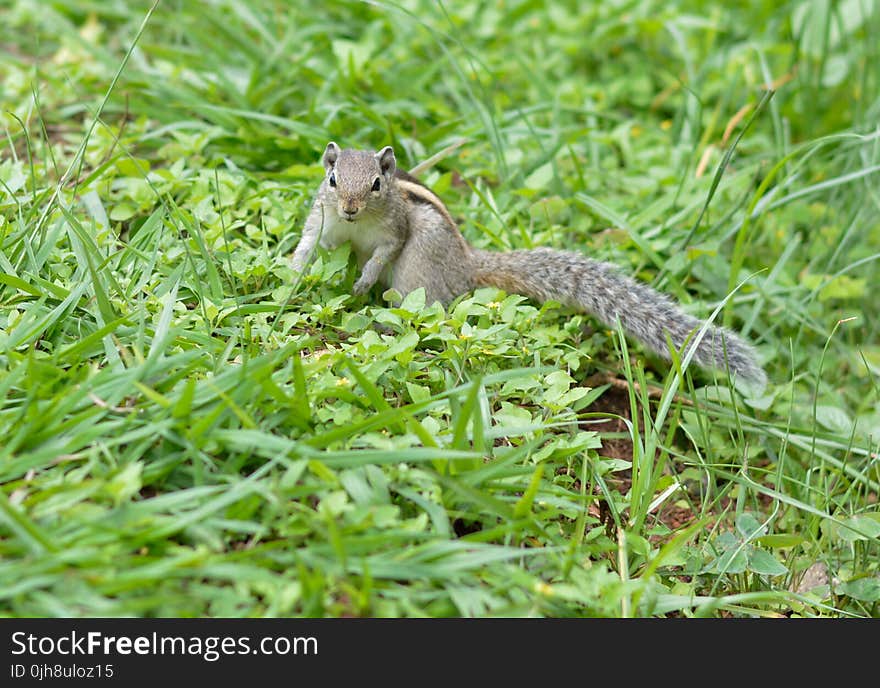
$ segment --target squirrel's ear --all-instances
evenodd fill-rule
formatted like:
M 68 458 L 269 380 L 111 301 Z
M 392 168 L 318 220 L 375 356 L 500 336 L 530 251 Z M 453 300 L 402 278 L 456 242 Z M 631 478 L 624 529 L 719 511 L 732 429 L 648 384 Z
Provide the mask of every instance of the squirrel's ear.
M 392 146 L 387 146 L 375 155 L 379 163 L 380 169 L 383 174 L 387 176 L 393 175 L 396 169 L 396 161 Z
M 335 164 L 340 152 L 340 148 L 336 143 L 331 141 L 327 145 L 323 155 L 323 165 L 328 172 Z

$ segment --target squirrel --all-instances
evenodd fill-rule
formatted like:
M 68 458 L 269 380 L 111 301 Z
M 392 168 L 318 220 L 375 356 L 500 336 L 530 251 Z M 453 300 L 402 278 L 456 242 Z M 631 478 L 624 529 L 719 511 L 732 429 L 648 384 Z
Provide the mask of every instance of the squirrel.
M 302 273 L 318 244 L 329 250 L 349 240 L 361 270 L 353 289 L 356 295 L 365 293 L 378 281 L 404 295 L 422 286 L 428 303 L 439 301 L 444 304 L 475 288 L 489 286 L 525 296 L 541 303 L 551 299 L 593 315 L 610 327 L 619 319 L 625 332 L 668 360 L 667 335 L 679 350 L 690 337 L 689 348 L 703 322 L 683 311 L 672 299 L 619 272 L 615 265 L 594 260 L 575 252 L 545 248 L 496 252 L 470 247 L 441 199 L 413 176 L 399 169 L 391 145 L 376 152 L 342 148 L 330 141 L 321 157 L 326 174 L 320 185 L 291 262 L 295 272 Z M 698 344 L 692 358 L 703 367 L 730 370 L 733 375 L 763 389 L 768 381 L 752 347 L 731 331 L 711 324 Z

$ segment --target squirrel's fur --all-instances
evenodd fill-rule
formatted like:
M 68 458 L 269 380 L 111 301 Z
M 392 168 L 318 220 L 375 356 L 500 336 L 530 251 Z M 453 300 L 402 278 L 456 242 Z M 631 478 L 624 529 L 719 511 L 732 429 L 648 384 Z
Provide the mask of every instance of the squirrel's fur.
M 438 300 L 445 304 L 478 286 L 492 286 L 542 302 L 552 299 L 591 314 L 610 327 L 619 319 L 624 330 L 660 356 L 669 357 L 667 334 L 677 349 L 687 341 L 694 341 L 703 322 L 685 313 L 668 297 L 642 283 L 621 274 L 614 265 L 590 259 L 578 253 L 544 248 L 495 253 L 470 247 L 443 203 L 433 192 L 410 175 L 398 169 L 391 146 L 378 151 L 342 150 L 331 141 L 322 156 L 326 172 L 293 257 L 293 269 L 302 272 L 317 243 L 328 249 L 350 241 L 362 270 L 353 290 L 362 294 L 379 281 L 404 295 L 424 286 L 428 303 Z M 702 366 L 730 371 L 735 375 L 763 388 L 767 379 L 751 346 L 727 329 L 709 325 L 695 351 L 694 360 Z

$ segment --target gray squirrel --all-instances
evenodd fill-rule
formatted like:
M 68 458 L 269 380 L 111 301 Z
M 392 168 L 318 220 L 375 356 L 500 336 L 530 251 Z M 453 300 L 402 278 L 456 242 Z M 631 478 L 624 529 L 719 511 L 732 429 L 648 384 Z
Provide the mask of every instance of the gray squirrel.
M 292 259 L 292 268 L 302 273 L 317 244 L 330 250 L 349 240 L 362 272 L 354 286 L 354 294 L 364 294 L 378 281 L 404 295 L 423 286 L 428 304 L 437 300 L 444 304 L 477 287 L 489 286 L 526 296 L 540 303 L 551 299 L 592 315 L 613 328 L 618 318 L 625 332 L 668 360 L 667 334 L 678 349 L 704 324 L 683 311 L 671 298 L 623 274 L 612 264 L 594 260 L 574 252 L 544 248 L 499 252 L 476 249 L 467 243 L 441 199 L 413 176 L 397 168 L 394 152 L 389 145 L 377 152 L 345 149 L 330 141 L 323 154 L 325 173 Z M 762 389 L 768 381 L 752 347 L 730 330 L 709 325 L 692 358 L 702 366 L 730 372 Z

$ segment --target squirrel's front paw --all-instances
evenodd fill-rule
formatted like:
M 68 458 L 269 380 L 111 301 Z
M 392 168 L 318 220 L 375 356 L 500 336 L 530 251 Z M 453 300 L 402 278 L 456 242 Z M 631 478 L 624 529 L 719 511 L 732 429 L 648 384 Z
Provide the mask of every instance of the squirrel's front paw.
M 372 283 L 363 279 L 359 279 L 354 285 L 352 291 L 355 296 L 360 296 L 366 293 L 372 287 Z

